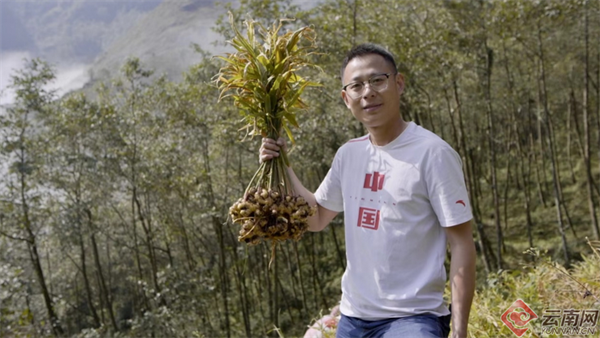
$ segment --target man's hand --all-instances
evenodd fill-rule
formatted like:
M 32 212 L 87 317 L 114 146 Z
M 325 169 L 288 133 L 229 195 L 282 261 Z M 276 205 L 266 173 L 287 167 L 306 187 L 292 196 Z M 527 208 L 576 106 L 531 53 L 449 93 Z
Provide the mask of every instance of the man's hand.
M 295 193 L 300 195 L 312 206 L 317 206 L 317 210 L 314 216 L 308 218 L 309 231 L 322 231 L 338 213 L 327 209 L 317 204 L 314 194 L 306 189 L 302 184 L 290 166 L 287 169 Z M 270 138 L 263 138 L 259 156 L 260 163 L 267 161 L 280 156 L 280 149 L 286 150 L 286 143 L 284 139 L 280 138 L 276 141 Z
M 265 162 L 274 158 L 280 156 L 280 150 L 282 149 L 286 150 L 286 143 L 284 139 L 280 138 L 276 141 L 270 138 L 262 138 L 262 144 L 260 148 L 259 161 L 261 163 Z

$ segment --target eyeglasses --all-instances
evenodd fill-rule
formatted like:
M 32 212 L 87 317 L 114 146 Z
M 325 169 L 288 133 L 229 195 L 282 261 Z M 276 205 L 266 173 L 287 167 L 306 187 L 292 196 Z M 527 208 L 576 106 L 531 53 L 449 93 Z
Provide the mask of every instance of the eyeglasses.
M 371 89 L 378 92 L 384 90 L 388 87 L 388 80 L 391 74 L 392 73 L 386 73 L 382 74 L 378 74 L 371 77 L 368 81 L 358 81 L 350 83 L 341 88 L 353 99 L 357 99 L 361 97 L 364 92 L 366 88 L 366 83 L 368 83 Z

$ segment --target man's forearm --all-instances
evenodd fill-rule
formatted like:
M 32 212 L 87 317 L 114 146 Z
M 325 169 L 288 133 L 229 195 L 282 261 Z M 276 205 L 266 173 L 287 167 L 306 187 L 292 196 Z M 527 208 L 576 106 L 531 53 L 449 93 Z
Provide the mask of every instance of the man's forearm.
M 451 258 L 450 277 L 452 300 L 452 338 L 466 337 L 467 333 L 468 320 L 475 287 L 475 249 L 472 241 L 469 243 L 461 243 L 461 245 L 455 245 L 451 248 L 452 260 Z
M 302 196 L 309 204 L 311 206 L 315 206 L 317 203 L 314 194 L 305 188 L 291 167 L 287 167 L 288 174 L 289 176 L 295 193 Z
M 292 184 L 292 188 L 295 194 L 302 196 L 311 207 L 316 207 L 315 215 L 308 218 L 307 222 L 309 231 L 320 231 L 326 227 L 327 225 L 338 213 L 319 206 L 313 193 L 304 187 L 291 167 L 287 167 L 287 171 Z M 260 150 L 260 154 L 259 158 L 261 162 L 271 160 L 276 157 L 280 156 L 279 150 L 285 149 L 285 142 L 283 138 L 279 138 L 277 141 L 267 138 L 263 138 L 263 142 Z
M 319 209 L 314 194 L 304 187 L 300 181 L 291 167 L 287 168 L 290 179 L 292 183 L 294 192 L 299 195 L 303 197 L 308 203 L 312 207 L 317 206 L 317 210 L 314 215 L 308 218 L 307 222 L 309 226 L 308 230 L 313 232 L 320 231 L 325 227 L 321 224 L 320 220 Z

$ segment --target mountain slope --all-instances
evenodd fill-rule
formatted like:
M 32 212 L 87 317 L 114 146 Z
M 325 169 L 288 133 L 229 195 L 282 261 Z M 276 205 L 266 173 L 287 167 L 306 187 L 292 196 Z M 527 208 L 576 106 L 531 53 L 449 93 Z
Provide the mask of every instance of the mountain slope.
M 2 14 L 2 41 L 1 51 L 14 51 L 29 52 L 51 62 L 71 62 L 86 63 L 91 61 L 120 35 L 127 30 L 146 13 L 157 7 L 162 0 L 142 0 L 134 1 L 106 0 L 100 1 L 78 0 L 63 1 L 57 0 L 23 1 L 11 0 L 1 0 L 0 7 Z M 21 43 L 15 46 L 6 36 L 15 40 L 32 40 L 33 43 Z
M 148 14 L 110 46 L 95 61 L 90 72 L 93 81 L 104 80 L 113 77 L 128 57 L 138 57 L 147 68 L 155 69 L 161 74 L 165 74 L 172 80 L 179 80 L 186 69 L 200 59 L 200 55 L 194 51 L 191 44 L 197 44 L 203 49 L 212 54 L 222 53 L 226 48 L 222 46 L 216 47 L 211 44 L 220 37 L 211 30 L 217 17 L 225 11 L 221 7 L 216 8 L 210 0 L 189 0 L 187 1 L 165 1 Z

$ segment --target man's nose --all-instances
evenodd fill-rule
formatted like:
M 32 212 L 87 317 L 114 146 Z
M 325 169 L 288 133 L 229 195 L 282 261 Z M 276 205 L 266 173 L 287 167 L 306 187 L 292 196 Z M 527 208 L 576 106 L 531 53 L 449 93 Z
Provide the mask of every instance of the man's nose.
M 363 92 L 362 96 L 365 97 L 370 96 L 368 95 L 372 95 L 376 92 L 373 88 L 372 90 L 371 84 L 367 83 L 364 86 Z

